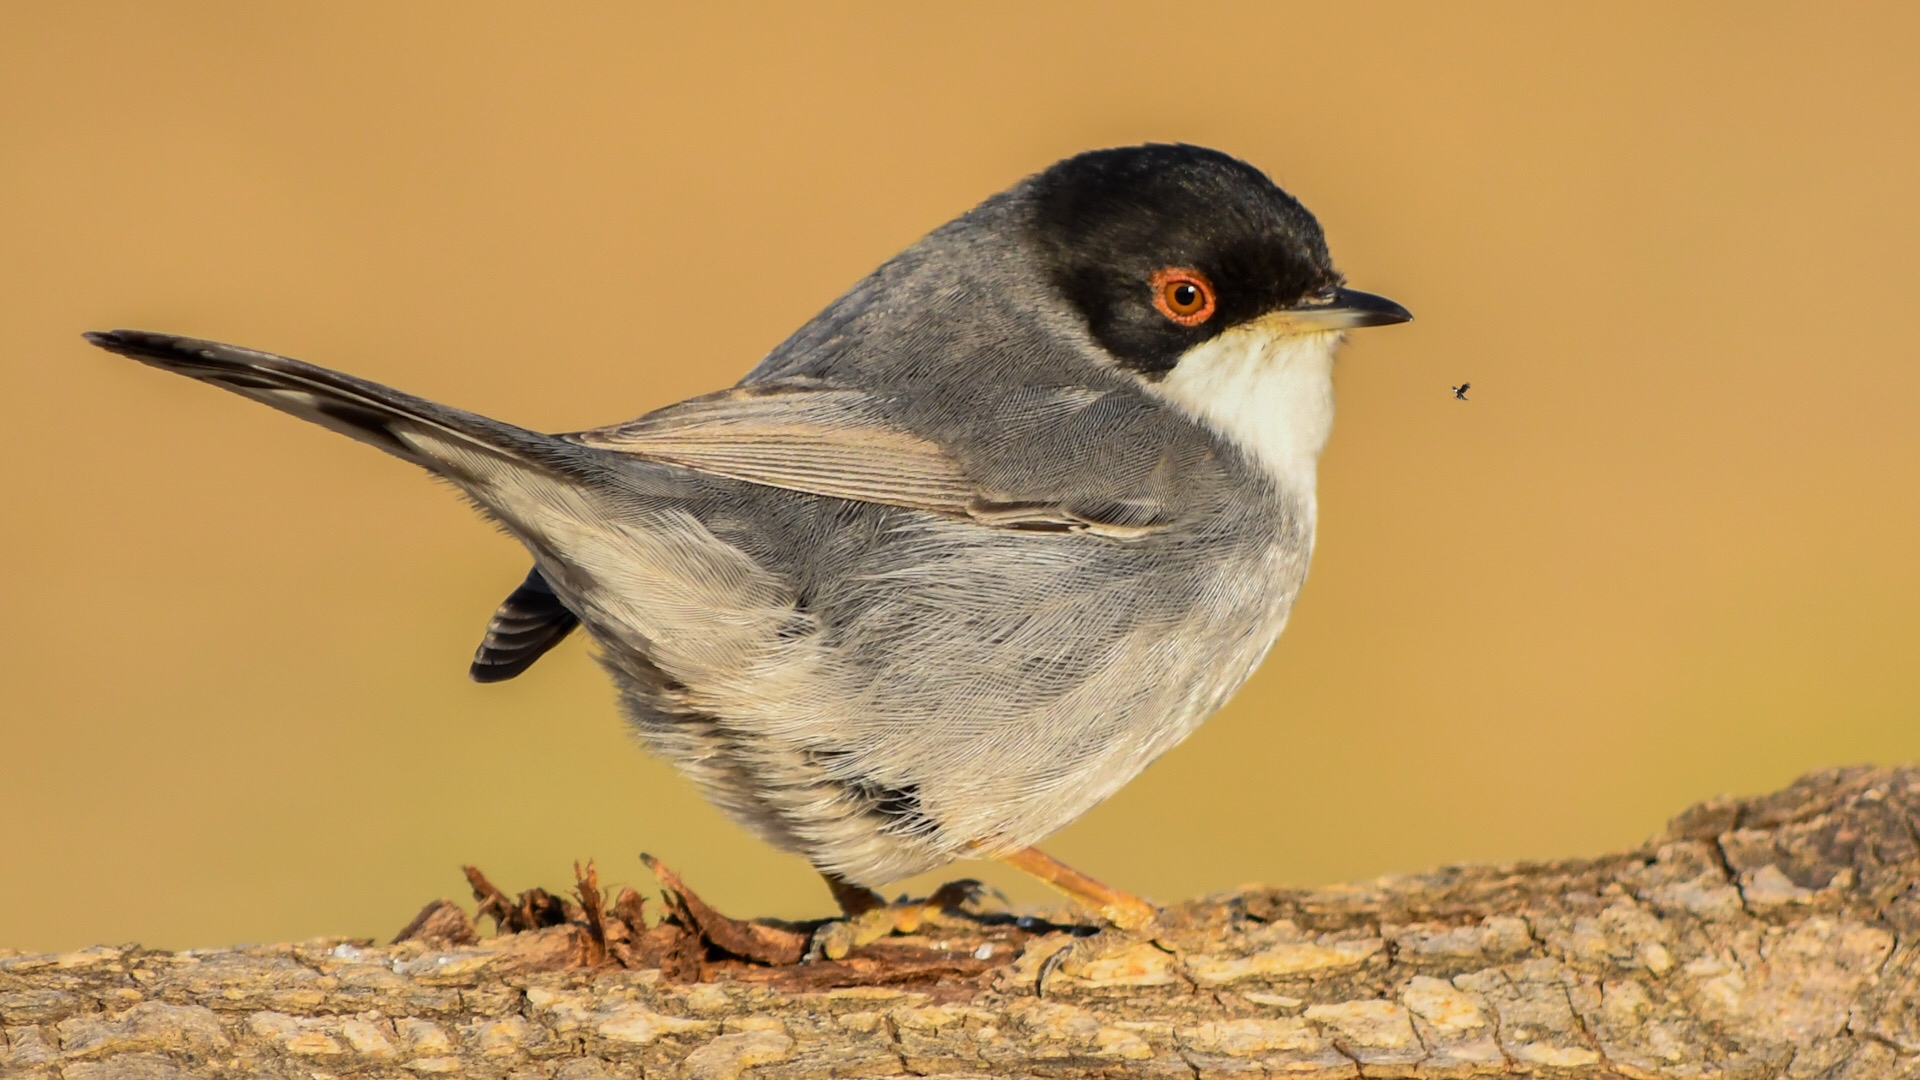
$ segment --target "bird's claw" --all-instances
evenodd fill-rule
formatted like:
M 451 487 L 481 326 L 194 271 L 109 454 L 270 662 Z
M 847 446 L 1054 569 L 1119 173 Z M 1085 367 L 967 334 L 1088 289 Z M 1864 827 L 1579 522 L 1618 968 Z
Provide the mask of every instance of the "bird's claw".
M 1084 932 L 1076 931 L 1072 940 L 1049 954 L 1042 960 L 1036 972 L 1034 987 L 1036 997 L 1044 999 L 1047 980 L 1058 971 L 1074 976 L 1087 964 L 1103 956 L 1117 947 L 1132 944 L 1123 934 L 1107 928 L 1089 926 Z
M 944 884 L 923 899 L 910 899 L 904 896 L 895 901 L 848 914 L 845 918 L 823 924 L 813 934 L 807 954 L 809 960 L 841 960 L 854 949 L 872 943 L 895 933 L 913 934 L 923 926 L 938 924 L 950 913 L 966 916 L 980 915 L 994 900 L 1004 907 L 1006 898 L 976 879 L 963 879 Z
M 892 906 L 883 906 L 846 918 L 825 923 L 816 929 L 809 943 L 806 959 L 813 960 L 825 959 L 836 960 L 843 959 L 852 949 L 865 945 L 889 935 L 899 928 L 901 912 Z
M 1110 925 L 1077 927 L 1068 932 L 1073 936 L 1062 942 L 1055 934 L 1052 942 L 1038 941 L 1034 945 L 1045 952 L 1031 969 L 1036 997 L 1046 997 L 1050 979 L 1062 975 L 1096 986 L 1131 986 L 1180 982 L 1185 961 L 1180 948 L 1162 938 L 1160 923 L 1144 929 L 1126 929 Z

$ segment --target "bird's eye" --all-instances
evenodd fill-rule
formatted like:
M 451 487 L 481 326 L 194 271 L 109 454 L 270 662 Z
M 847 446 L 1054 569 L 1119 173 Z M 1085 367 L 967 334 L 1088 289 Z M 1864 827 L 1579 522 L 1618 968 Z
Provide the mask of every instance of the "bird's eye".
M 1214 314 L 1216 307 L 1215 291 L 1205 275 L 1196 270 L 1184 268 L 1167 268 L 1154 273 L 1150 279 L 1155 307 L 1163 316 L 1182 326 L 1194 326 L 1206 321 Z

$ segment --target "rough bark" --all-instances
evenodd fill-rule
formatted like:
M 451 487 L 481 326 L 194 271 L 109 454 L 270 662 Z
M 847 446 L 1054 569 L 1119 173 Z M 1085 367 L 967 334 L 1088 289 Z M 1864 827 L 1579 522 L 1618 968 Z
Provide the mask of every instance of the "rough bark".
M 179 954 L 101 947 L 63 955 L 0 955 L 0 1076 L 57 1078 L 298 1077 L 805 1077 L 914 1075 L 1252 1077 L 1920 1077 L 1920 768 L 1859 769 L 1814 774 L 1771 796 L 1696 805 L 1640 849 L 1596 859 L 1493 867 L 1471 866 L 1311 891 L 1251 889 L 1173 907 L 1154 941 L 1084 943 L 1035 996 L 1035 979 L 1048 956 L 1079 939 L 1041 924 L 949 916 L 838 961 L 771 966 L 747 962 L 687 930 L 688 906 L 668 896 L 666 921 L 647 929 L 635 894 L 583 906 L 541 893 L 517 908 L 487 882 L 496 916 L 527 921 L 526 929 L 475 942 L 464 911 L 432 904 L 409 930 L 429 937 L 386 947 L 340 940 Z

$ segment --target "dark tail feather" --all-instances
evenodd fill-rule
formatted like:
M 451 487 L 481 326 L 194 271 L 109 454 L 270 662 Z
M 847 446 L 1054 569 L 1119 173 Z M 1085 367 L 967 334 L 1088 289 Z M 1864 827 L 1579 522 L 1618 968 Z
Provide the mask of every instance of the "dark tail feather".
M 428 429 L 499 456 L 538 465 L 566 446 L 551 437 L 409 395 L 379 384 L 281 356 L 204 340 L 143 331 L 119 330 L 85 334 L 87 340 L 103 349 L 221 387 L 362 441 L 436 472 L 446 472 L 446 463 L 427 455 L 407 434 Z
M 577 483 L 590 450 L 555 438 L 409 395 L 379 384 L 281 356 L 203 340 L 142 331 L 118 330 L 84 335 L 92 344 L 150 365 L 215 385 L 379 448 L 454 481 L 487 510 L 538 551 L 540 542 L 538 516 L 517 512 L 512 501 L 496 503 L 504 477 L 543 473 Z M 495 682 L 517 676 L 563 639 L 579 623 L 536 569 L 499 607 L 469 670 L 476 682 Z
M 485 638 L 477 650 L 470 668 L 470 676 L 475 682 L 488 683 L 515 678 L 568 635 L 579 623 L 578 618 L 563 605 L 536 567 L 529 572 L 524 582 L 503 601 L 490 621 Z

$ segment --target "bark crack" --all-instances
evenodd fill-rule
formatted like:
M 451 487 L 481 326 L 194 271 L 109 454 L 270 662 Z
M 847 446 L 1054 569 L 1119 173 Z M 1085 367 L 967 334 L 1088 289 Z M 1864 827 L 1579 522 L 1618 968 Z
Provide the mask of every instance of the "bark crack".
M 1599 1058 L 1602 1063 L 1608 1062 L 1608 1056 L 1596 1035 L 1590 1030 L 1585 1018 L 1574 1001 L 1570 988 L 1563 983 L 1560 988 L 1575 1028 L 1582 1040 Z
M 900 1036 L 897 1024 L 892 1015 L 883 1015 L 883 1023 L 902 1073 L 906 1075 L 917 1076 L 927 1075 L 923 1072 L 915 1069 L 907 1061 L 904 1044 Z

